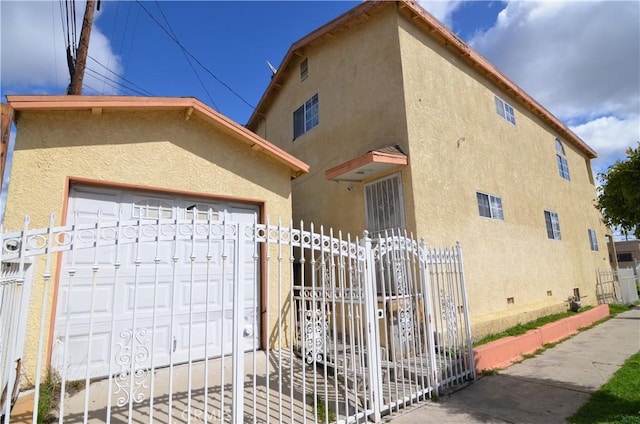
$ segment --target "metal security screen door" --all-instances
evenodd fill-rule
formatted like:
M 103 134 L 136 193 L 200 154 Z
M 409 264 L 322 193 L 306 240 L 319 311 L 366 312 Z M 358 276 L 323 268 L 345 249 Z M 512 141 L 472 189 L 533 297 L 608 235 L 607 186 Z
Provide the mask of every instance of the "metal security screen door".
M 405 225 L 404 200 L 403 199 L 401 174 L 399 173 L 373 182 L 365 186 L 366 225 L 369 232 L 373 235 L 381 233 L 382 231 L 394 229 L 404 229 Z

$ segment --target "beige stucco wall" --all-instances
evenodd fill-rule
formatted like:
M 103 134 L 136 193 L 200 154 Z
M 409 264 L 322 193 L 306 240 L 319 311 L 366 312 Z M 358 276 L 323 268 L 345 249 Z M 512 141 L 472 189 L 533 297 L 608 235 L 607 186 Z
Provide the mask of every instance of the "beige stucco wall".
M 555 149 L 555 133 L 506 94 L 497 89 L 402 18 L 399 29 L 409 138 L 409 151 L 418 233 L 434 244 L 450 244 L 459 240 L 463 247 L 472 321 L 476 335 L 528 320 L 538 315 L 566 309 L 564 302 L 579 287 L 584 304 L 595 304 L 595 277 L 597 269 L 608 267 L 604 225 L 600 223 L 599 212 L 592 206 L 595 190 L 588 161 L 577 148 L 563 140 L 572 181 L 564 180 L 558 173 Z M 476 195 L 477 191 L 501 197 L 505 221 L 479 217 Z M 559 217 L 562 240 L 550 240 L 547 236 L 543 210 L 555 211 Z M 516 116 L 515 127 L 495 112 L 494 93 L 514 107 Z M 599 252 L 591 252 L 588 235 L 588 228 L 597 230 Z M 509 305 L 506 299 L 512 297 L 515 303 Z
M 290 76 L 279 90 L 265 118 L 252 130 L 310 165 L 310 173 L 293 181 L 294 217 L 357 235 L 362 235 L 365 210 L 362 184 L 325 180 L 325 171 L 374 149 L 396 144 L 406 147 L 406 123 L 403 110 L 404 98 L 397 32 L 395 28 L 396 14 L 384 7 L 383 13 L 369 15 L 365 26 L 357 25 L 331 36 L 332 43 L 327 44 L 322 41 L 305 47 L 304 56 L 297 56 L 291 68 Z M 319 99 L 319 125 L 293 141 L 293 112 L 317 92 Z M 304 80 L 300 80 L 299 65 L 305 57 L 308 61 L 309 76 Z M 359 93 L 355 97 L 349 93 Z
M 299 62 L 294 61 L 289 76 L 255 131 L 311 165 L 310 174 L 293 182 L 294 216 L 359 234 L 365 226 L 363 183 L 355 183 L 349 192 L 346 183 L 326 182 L 324 171 L 375 148 L 397 143 L 407 150 L 410 164 L 402 170 L 407 228 L 432 245 L 451 245 L 459 240 L 463 246 L 474 336 L 479 336 L 543 315 L 566 310 L 566 300 L 578 287 L 584 304 L 595 304 L 595 270 L 608 267 L 604 227 L 592 202 L 596 194 L 588 158 L 563 139 L 572 181 L 566 181 L 558 175 L 554 140 L 556 135 L 550 128 L 442 47 L 434 42 L 389 6 L 345 30 L 304 48 L 309 67 L 309 78 L 301 83 L 298 71 Z M 292 143 L 292 112 L 315 93 L 319 93 L 320 125 Z M 504 221 L 479 217 L 476 191 L 501 197 L 504 210 Z M 543 210 L 557 212 L 563 240 L 548 240 Z M 494 92 L 515 108 L 515 127 L 495 113 Z M 587 229 L 595 229 L 600 251 L 591 252 Z M 506 303 L 513 296 L 514 304 Z
M 60 224 L 63 206 L 66 200 L 67 178 L 82 178 L 107 182 L 111 184 L 131 184 L 146 188 L 173 190 L 206 196 L 224 196 L 234 199 L 255 201 L 264 204 L 264 213 L 276 221 L 279 216 L 287 224 L 291 217 L 291 170 L 196 116 L 186 121 L 184 111 L 144 112 L 118 112 L 105 110 L 100 117 L 88 111 L 63 112 L 24 112 L 19 115 L 10 184 L 8 193 L 4 224 L 7 229 L 20 229 L 24 214 L 30 214 L 33 228 L 48 226 L 50 212 L 56 213 L 56 224 Z M 39 308 L 43 295 L 43 286 L 36 279 L 32 294 L 30 316 L 26 337 L 25 364 L 31 372 L 35 366 L 39 320 Z M 269 283 L 271 310 L 277 306 L 277 276 L 274 272 Z M 288 277 L 283 280 L 284 284 L 290 283 Z

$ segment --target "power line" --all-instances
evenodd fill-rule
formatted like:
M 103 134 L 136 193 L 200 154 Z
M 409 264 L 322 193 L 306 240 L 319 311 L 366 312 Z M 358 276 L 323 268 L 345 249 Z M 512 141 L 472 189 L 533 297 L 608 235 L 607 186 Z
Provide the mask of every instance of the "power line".
M 153 94 L 147 90 L 130 80 L 108 68 L 108 67 L 104 65 L 96 59 L 94 58 L 90 55 L 88 55 L 89 58 L 106 70 L 115 76 L 135 87 L 145 94 L 142 95 L 153 96 Z
M 252 105 L 239 94 L 235 91 L 218 77 L 203 64 L 187 49 L 181 43 L 178 39 L 173 36 L 143 5 L 140 0 L 136 0 L 136 2 L 163 31 L 188 55 L 209 74 L 217 81 L 226 88 L 234 95 L 251 108 L 255 110 L 255 106 Z
M 148 95 L 136 89 L 122 84 L 118 81 L 111 78 L 89 67 L 85 68 L 96 76 L 96 79 L 99 79 L 102 83 L 108 85 L 124 93 L 124 89 L 128 91 L 127 95 L 131 93 L 139 95 L 144 96 Z M 97 77 L 98 77 L 102 78 L 101 80 Z
M 181 51 L 187 61 L 194 74 L 216 110 L 219 110 L 216 104 L 193 65 L 191 61 L 185 52 L 184 48 L 181 48 Z M 160 12 L 170 31 L 173 36 L 177 39 L 177 36 L 173 30 L 168 20 L 162 10 L 157 0 L 155 2 L 157 7 Z

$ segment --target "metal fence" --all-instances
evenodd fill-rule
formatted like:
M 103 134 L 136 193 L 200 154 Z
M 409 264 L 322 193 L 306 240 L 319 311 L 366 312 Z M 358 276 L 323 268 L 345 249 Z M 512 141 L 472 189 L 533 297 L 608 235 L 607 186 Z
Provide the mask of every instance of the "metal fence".
M 159 219 L 104 221 L 99 213 L 94 222 L 55 227 L 52 215 L 50 228 L 30 230 L 28 217 L 23 230 L 2 235 L 2 281 L 15 289 L 33 283 L 30 310 L 29 295 L 2 292 L 2 330 L 16 342 L 3 342 L 0 380 L 7 387 L 14 387 L 17 359 L 23 359 L 24 374 L 33 387 L 30 416 L 10 417 L 6 402 L 4 422 L 38 420 L 38 405 L 46 388 L 50 409 L 40 413 L 60 422 L 333 422 L 380 421 L 382 416 L 475 378 L 460 245 L 445 249 L 431 249 L 402 232 L 387 233 L 375 239 L 354 237 L 313 227 L 215 221 L 193 212 L 191 220 Z M 12 307 L 23 311 L 21 323 L 5 318 L 19 316 Z M 28 349 L 22 353 L 25 334 Z

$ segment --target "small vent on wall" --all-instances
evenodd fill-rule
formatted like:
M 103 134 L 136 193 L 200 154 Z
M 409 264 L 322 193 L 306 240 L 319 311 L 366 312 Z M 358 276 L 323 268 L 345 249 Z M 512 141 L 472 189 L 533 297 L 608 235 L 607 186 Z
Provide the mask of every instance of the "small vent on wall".
M 551 290 L 549 290 L 546 292 L 547 296 L 551 297 L 553 294 Z
M 507 298 L 507 302 L 508 304 L 512 304 L 516 303 L 514 301 L 514 297 L 511 297 Z

